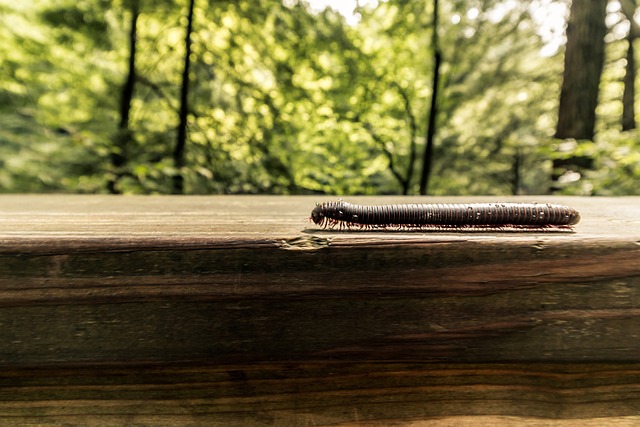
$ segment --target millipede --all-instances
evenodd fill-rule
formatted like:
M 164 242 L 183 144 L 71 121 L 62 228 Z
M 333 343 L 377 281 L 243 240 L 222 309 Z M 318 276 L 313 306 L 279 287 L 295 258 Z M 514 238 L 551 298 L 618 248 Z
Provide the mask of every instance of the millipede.
M 520 229 L 573 231 L 572 226 L 580 222 L 580 213 L 574 209 L 563 205 L 543 203 L 482 203 L 460 204 L 401 204 L 379 205 L 357 205 L 340 200 L 316 205 L 311 214 L 311 221 L 325 228 L 356 229 L 439 230 L 474 229 L 481 230 Z

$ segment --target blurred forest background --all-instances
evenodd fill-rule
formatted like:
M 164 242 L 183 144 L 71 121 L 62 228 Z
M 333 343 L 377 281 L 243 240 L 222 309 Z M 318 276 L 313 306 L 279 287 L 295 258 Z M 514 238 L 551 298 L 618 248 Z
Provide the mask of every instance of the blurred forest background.
M 207 194 L 234 193 L 303 194 L 559 194 L 604 195 L 640 194 L 640 135 L 636 129 L 634 40 L 640 35 L 634 16 L 640 17 L 634 0 L 453 0 L 335 0 L 335 5 L 353 4 L 342 13 L 317 0 L 0 0 L 0 192 L 164 193 Z

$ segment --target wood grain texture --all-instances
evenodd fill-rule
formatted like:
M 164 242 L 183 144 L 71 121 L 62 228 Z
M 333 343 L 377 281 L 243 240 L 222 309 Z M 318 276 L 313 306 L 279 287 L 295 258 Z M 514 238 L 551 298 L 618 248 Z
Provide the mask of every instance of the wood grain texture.
M 524 232 L 344 232 L 320 229 L 306 221 L 315 203 L 331 199 L 312 197 L 127 197 L 54 195 L 50 196 L 0 196 L 0 425 L 428 425 L 627 426 L 640 424 L 640 198 L 598 199 L 572 198 L 348 198 L 355 203 L 442 203 L 511 201 L 560 203 L 576 208 L 583 216 L 574 233 Z
M 574 233 L 508 233 L 342 232 L 319 229 L 306 221 L 316 198 L 302 197 L 157 197 L 49 196 L 3 196 L 0 201 L 0 342 L 12 343 L 0 353 L 0 366 L 29 366 L 75 363 L 215 362 L 296 360 L 399 360 L 477 362 L 542 361 L 640 362 L 640 326 L 639 199 L 545 199 L 577 208 L 584 218 Z M 395 202 L 399 199 L 354 198 L 361 203 Z M 429 201 L 450 202 L 448 198 Z
M 638 405 L 640 398 L 640 365 L 553 365 L 487 364 L 314 363 L 310 364 L 276 364 L 181 367 L 40 369 L 0 371 L 0 423 L 5 426 L 44 425 L 143 426 L 149 425 L 212 426 L 483 426 L 489 425 L 578 427 L 587 426 L 634 426 L 639 422 Z

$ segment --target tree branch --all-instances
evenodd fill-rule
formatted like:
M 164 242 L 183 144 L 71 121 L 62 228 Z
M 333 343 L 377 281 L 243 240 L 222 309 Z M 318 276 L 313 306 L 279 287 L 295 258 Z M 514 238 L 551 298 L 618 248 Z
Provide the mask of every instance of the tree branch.
M 390 171 L 400 184 L 403 189 L 403 194 L 406 195 L 408 191 L 408 182 L 398 171 L 395 166 L 393 154 L 386 146 L 384 141 L 375 131 L 370 123 L 363 123 L 363 127 L 370 135 L 375 142 L 378 143 L 388 160 L 389 166 Z
M 405 107 L 405 112 L 407 115 L 409 123 L 410 139 L 410 149 L 406 177 L 403 181 L 404 192 L 405 196 L 408 192 L 410 183 L 412 179 L 414 171 L 415 161 L 417 154 L 416 140 L 417 136 L 417 121 L 413 112 L 409 96 L 405 89 L 401 87 L 398 83 L 394 82 L 392 84 L 398 91 L 403 100 Z

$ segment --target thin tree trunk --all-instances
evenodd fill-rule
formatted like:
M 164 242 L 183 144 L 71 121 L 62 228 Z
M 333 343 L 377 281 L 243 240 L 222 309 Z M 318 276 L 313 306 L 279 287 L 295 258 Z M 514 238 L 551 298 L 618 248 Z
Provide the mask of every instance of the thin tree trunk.
M 623 105 L 622 122 L 622 131 L 632 130 L 636 128 L 635 113 L 635 93 L 636 67 L 634 49 L 634 42 L 640 35 L 640 29 L 635 21 L 634 17 L 636 10 L 636 0 L 621 0 L 620 2 L 623 13 L 629 22 L 630 26 L 629 33 L 627 37 L 628 43 L 626 71 L 624 79 Z
M 405 107 L 405 113 L 406 113 L 409 126 L 409 156 L 407 168 L 406 177 L 402 183 L 402 195 L 408 195 L 413 177 L 415 167 L 416 151 L 417 121 L 413 112 L 411 104 L 411 100 L 408 94 L 399 84 L 395 83 L 397 89 L 403 100 Z
M 192 46 L 192 35 L 194 6 L 195 0 L 190 0 L 188 12 L 186 33 L 185 38 L 185 47 L 184 66 L 182 76 L 182 81 L 180 98 L 179 121 L 177 132 L 177 138 L 173 156 L 174 163 L 176 170 L 172 180 L 172 193 L 181 195 L 184 191 L 184 179 L 182 169 L 185 163 L 185 151 L 187 135 L 188 106 L 189 80 L 190 67 L 191 63 L 190 58 Z
M 383 140 L 377 136 L 369 124 L 367 128 L 374 140 L 378 142 L 388 159 L 389 163 L 389 168 L 394 176 L 398 181 L 402 189 L 402 195 L 408 195 L 410 190 L 415 168 L 417 151 L 416 146 L 416 140 L 418 129 L 417 121 L 413 111 L 410 97 L 406 90 L 395 81 L 390 84 L 397 90 L 403 101 L 407 118 L 409 130 L 409 154 L 406 173 L 404 178 L 395 164 L 393 153 L 387 149 Z
M 624 131 L 631 130 L 636 128 L 635 113 L 635 84 L 636 74 L 635 59 L 633 43 L 633 40 L 630 36 L 628 42 L 626 73 L 624 79 L 623 105 L 622 122 L 622 130 Z
M 420 194 L 424 195 L 428 194 L 429 180 L 432 172 L 433 160 L 433 152 L 434 140 L 436 132 L 436 120 L 438 112 L 437 104 L 438 98 L 438 93 L 440 74 L 440 67 L 442 60 L 442 56 L 439 45 L 438 34 L 438 0 L 434 0 L 433 18 L 432 25 L 432 46 L 434 54 L 434 67 L 432 85 L 432 94 L 428 119 L 427 130 L 425 138 L 425 147 L 423 159 L 423 167 L 420 182 Z
M 513 174 L 512 179 L 513 179 L 512 184 L 512 195 L 518 195 L 520 190 L 521 182 L 521 169 L 522 157 L 521 150 L 517 147 L 514 156 L 512 170 Z
M 135 66 L 136 62 L 137 23 L 139 15 L 139 0 L 135 0 L 131 2 L 131 16 L 129 38 L 130 51 L 128 65 L 128 74 L 125 82 L 122 88 L 120 103 L 120 119 L 114 147 L 110 157 L 113 170 L 113 174 L 107 183 L 107 190 L 113 194 L 120 194 L 117 183 L 123 174 L 122 169 L 126 162 L 126 150 L 132 138 L 132 132 L 130 128 L 130 111 L 135 88 L 136 74 Z
M 555 137 L 560 139 L 569 138 L 592 140 L 594 136 L 596 115 L 595 111 L 597 106 L 600 80 L 604 62 L 604 37 L 606 33 L 605 21 L 607 0 L 573 0 L 570 12 L 570 17 L 567 28 L 567 40 L 565 58 L 565 65 L 560 100 L 557 130 Z

